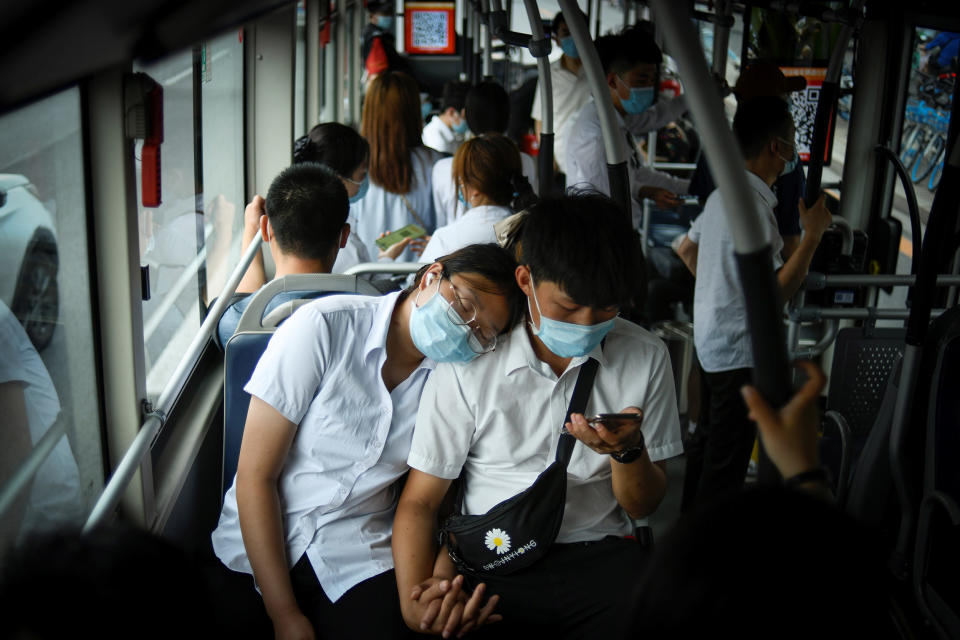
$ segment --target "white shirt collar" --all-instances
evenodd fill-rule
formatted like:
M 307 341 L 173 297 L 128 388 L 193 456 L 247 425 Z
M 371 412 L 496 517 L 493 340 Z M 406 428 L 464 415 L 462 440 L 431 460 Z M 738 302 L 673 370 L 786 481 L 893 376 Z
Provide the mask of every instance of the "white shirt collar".
M 386 341 L 393 311 L 396 305 L 400 303 L 399 298 L 403 292 L 394 292 L 380 297 L 377 305 L 373 324 L 369 333 L 364 340 L 363 353 L 364 360 L 368 359 L 377 349 L 386 349 Z M 425 356 L 418 368 L 424 368 L 430 370 L 435 369 L 436 362 Z
M 775 194 L 762 178 L 747 169 L 746 173 L 750 187 L 754 189 L 764 202 L 769 209 L 773 209 L 778 205 L 778 200 Z

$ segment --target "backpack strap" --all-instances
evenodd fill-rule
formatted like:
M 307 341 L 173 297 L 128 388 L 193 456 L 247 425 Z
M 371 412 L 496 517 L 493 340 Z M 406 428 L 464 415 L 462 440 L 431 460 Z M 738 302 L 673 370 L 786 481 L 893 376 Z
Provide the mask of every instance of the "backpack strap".
M 564 424 L 570 421 L 571 414 L 584 412 L 591 392 L 598 367 L 598 360 L 591 358 L 581 366 L 568 409 L 564 420 Z M 557 447 L 556 460 L 562 462 L 565 468 L 571 457 L 573 448 L 577 440 L 564 429 L 559 439 Z

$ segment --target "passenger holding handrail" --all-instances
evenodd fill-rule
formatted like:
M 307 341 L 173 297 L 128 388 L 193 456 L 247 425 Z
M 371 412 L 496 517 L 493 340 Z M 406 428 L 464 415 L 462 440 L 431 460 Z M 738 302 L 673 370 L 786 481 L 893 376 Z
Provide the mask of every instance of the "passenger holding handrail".
M 412 468 L 398 506 L 394 528 L 394 556 L 403 617 L 413 630 L 424 630 L 443 621 L 448 632 L 469 630 L 449 615 L 444 587 L 457 586 L 455 565 L 465 576 L 466 589 L 485 582 L 487 592 L 500 595 L 498 635 L 527 632 L 526 637 L 624 637 L 630 630 L 638 580 L 649 551 L 634 538 L 634 520 L 655 512 L 666 491 L 665 459 L 682 452 L 671 365 L 664 343 L 638 326 L 616 316 L 631 302 L 639 257 L 631 228 L 614 202 L 596 193 L 543 199 L 527 211 L 514 244 L 521 256 L 515 279 L 527 297 L 527 316 L 491 355 L 471 366 L 441 365 L 425 386 L 409 459 Z M 555 452 L 568 460 L 555 490 L 540 496 L 557 528 L 551 532 L 516 529 L 509 524 L 485 526 L 486 541 L 471 548 L 482 555 L 465 561 L 463 539 L 446 522 L 445 539 L 453 542 L 459 562 L 436 544 L 436 516 L 453 479 L 461 478 L 458 519 L 496 516 L 495 505 L 541 485 Z M 594 367 L 595 377 L 582 387 L 584 373 Z M 614 412 L 625 415 L 588 417 Z
M 687 192 L 690 182 L 644 166 L 637 143 L 624 118 L 629 115 L 638 115 L 649 109 L 656 99 L 662 52 L 646 30 L 634 27 L 616 35 L 603 36 L 596 41 L 596 46 L 612 99 L 621 133 L 626 138 L 629 157 L 628 167 L 634 228 L 640 228 L 642 213 L 642 199 L 647 198 L 654 199 L 658 207 L 666 209 L 679 205 L 680 201 L 676 196 Z M 574 122 L 567 144 L 566 157 L 568 186 L 590 186 L 605 194 L 611 194 L 604 145 L 597 104 L 592 100 L 587 102 Z
M 408 290 L 379 297 L 349 295 L 324 297 L 299 309 L 275 332 L 245 389 L 251 396 L 235 481 L 226 495 L 220 521 L 212 536 L 215 553 L 230 569 L 253 574 L 278 638 L 399 638 L 408 635 L 400 615 L 390 550 L 391 531 L 399 481 L 408 471 L 406 460 L 421 391 L 436 362 L 467 361 L 493 349 L 520 317 L 523 299 L 513 280 L 515 263 L 510 254 L 496 245 L 472 245 L 423 267 Z M 470 603 L 465 595 L 456 602 L 458 612 L 470 605 L 469 617 L 477 624 L 487 620 L 495 598 L 480 611 L 481 588 Z
M 466 211 L 463 215 L 435 231 L 423 252 L 421 260 L 428 262 L 469 244 L 489 242 L 496 242 L 495 224 L 513 213 L 510 206 L 520 190 L 531 191 L 530 187 L 522 173 L 519 151 L 512 140 L 500 134 L 488 134 L 470 139 L 460 146 L 453 160 L 453 179 L 457 186 L 458 201 Z
M 694 340 L 709 392 L 709 421 L 703 426 L 705 439 L 702 471 L 696 492 L 697 502 L 706 502 L 742 487 L 756 433 L 749 419 L 739 389 L 751 381 L 754 362 L 747 323 L 744 295 L 738 274 L 732 237 L 724 215 L 722 194 L 715 190 L 679 247 L 678 253 L 696 278 L 694 298 Z M 785 302 L 799 289 L 822 235 L 832 220 L 822 197 L 808 210 L 800 200 L 798 207 L 804 233 L 795 251 L 785 262 L 782 256 L 783 243 L 773 211 L 778 201 L 771 188 L 778 176 L 792 171 L 798 160 L 793 120 L 787 103 L 779 97 L 763 96 L 741 103 L 734 120 L 733 129 L 745 157 L 748 184 L 754 189 L 757 205 L 764 213 L 773 250 L 771 258 L 778 280 L 781 302 Z
M 370 145 L 370 187 L 365 197 L 356 204 L 354 214 L 357 220 L 357 234 L 366 243 L 370 256 L 379 255 L 375 240 L 386 230 L 396 231 L 413 223 L 431 234 L 436 225 L 431 186 L 431 171 L 434 163 L 441 157 L 440 153 L 422 145 L 420 99 L 416 81 L 405 73 L 385 72 L 375 77 L 369 85 L 364 104 L 361 132 Z M 408 246 L 400 256 L 390 256 L 403 261 L 415 260 L 414 252 Z

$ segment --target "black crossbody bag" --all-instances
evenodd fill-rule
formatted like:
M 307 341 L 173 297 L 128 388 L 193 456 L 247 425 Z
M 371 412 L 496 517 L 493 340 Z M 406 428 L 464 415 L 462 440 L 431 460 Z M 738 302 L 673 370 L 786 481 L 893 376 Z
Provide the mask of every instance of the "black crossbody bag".
M 555 459 L 526 490 L 496 505 L 483 515 L 461 515 L 464 486 L 459 491 L 454 514 L 448 517 L 441 528 L 441 539 L 459 572 L 475 575 L 507 575 L 528 567 L 544 556 L 558 535 L 564 513 L 567 483 L 566 470 L 577 439 L 565 432 L 559 438 Z M 599 363 L 592 358 L 581 366 L 564 422 L 568 422 L 572 413 L 584 413 Z

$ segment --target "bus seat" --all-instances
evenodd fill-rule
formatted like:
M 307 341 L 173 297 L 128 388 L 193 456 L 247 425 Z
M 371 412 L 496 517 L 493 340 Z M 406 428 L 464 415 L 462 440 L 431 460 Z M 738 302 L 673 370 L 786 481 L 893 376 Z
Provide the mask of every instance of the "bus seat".
M 224 375 L 224 422 L 223 465 L 221 495 L 225 494 L 235 476 L 244 427 L 249 403 L 249 395 L 242 389 L 250 378 L 276 327 L 295 309 L 312 300 L 297 300 L 285 303 L 273 311 L 264 320 L 263 313 L 270 300 L 280 293 L 294 291 L 320 292 L 324 295 L 336 293 L 350 293 L 368 295 L 380 295 L 379 291 L 366 280 L 355 276 L 332 274 L 295 274 L 273 280 L 255 293 L 240 319 L 237 329 L 226 345 Z
M 903 352 L 906 331 L 898 328 L 847 328 L 837 332 L 830 378 L 831 384 L 826 406 L 825 435 L 821 442 L 821 455 L 825 464 L 830 467 L 835 479 L 838 501 L 842 504 L 850 479 L 850 474 L 881 412 L 881 408 L 887 400 L 890 375 Z M 841 434 L 838 438 L 831 427 L 835 427 Z M 889 403 L 893 402 L 896 396 L 890 396 Z M 892 413 L 892 405 L 886 416 Z
M 929 373 L 930 387 L 918 386 L 921 390 L 927 388 L 925 412 L 926 435 L 924 457 L 923 499 L 919 510 L 913 568 L 913 584 L 918 603 L 941 638 L 960 638 L 960 585 L 956 579 L 960 568 L 960 551 L 956 542 L 960 533 L 960 476 L 955 469 L 960 456 L 960 370 L 960 307 L 954 307 L 932 323 L 924 351 L 924 358 L 930 357 L 929 367 L 921 370 Z M 917 403 L 922 404 L 925 395 L 917 393 Z

